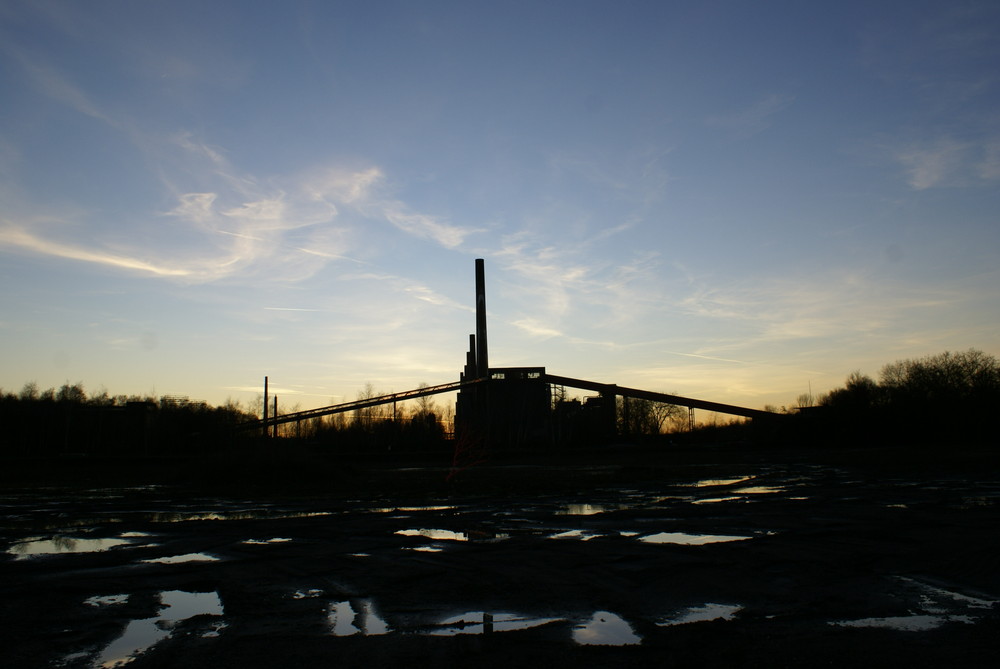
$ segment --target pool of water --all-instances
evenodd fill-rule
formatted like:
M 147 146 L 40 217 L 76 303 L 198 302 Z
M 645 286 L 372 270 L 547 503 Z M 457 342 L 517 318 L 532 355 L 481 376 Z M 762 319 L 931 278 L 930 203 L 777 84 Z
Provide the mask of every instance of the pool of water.
M 640 644 L 642 640 L 640 636 L 636 634 L 631 625 L 619 615 L 606 611 L 597 611 L 587 621 L 576 626 L 573 631 L 572 636 L 573 641 L 580 645 L 600 645 L 619 646 Z
M 99 538 L 76 537 L 70 536 L 59 536 L 46 539 L 40 538 L 19 542 L 12 545 L 6 552 L 19 559 L 53 555 L 101 552 L 116 548 L 133 546 L 138 545 L 134 536 L 126 536 Z
M 639 540 L 645 543 L 664 544 L 699 545 L 747 540 L 753 538 L 749 536 L 725 535 L 712 535 L 692 534 L 676 532 L 662 532 L 656 534 L 640 537 Z
M 198 635 L 206 638 L 218 635 L 225 625 L 223 607 L 216 592 L 165 591 L 158 594 L 161 608 L 155 617 L 133 620 L 128 623 L 122 633 L 103 648 L 73 654 L 64 658 L 65 662 L 85 658 L 93 658 L 92 666 L 103 668 L 123 667 L 172 634 L 179 623 L 201 615 L 213 617 L 195 630 Z M 89 598 L 86 603 L 92 606 L 114 606 L 124 604 L 128 599 L 128 595 L 114 595 L 110 596 Z

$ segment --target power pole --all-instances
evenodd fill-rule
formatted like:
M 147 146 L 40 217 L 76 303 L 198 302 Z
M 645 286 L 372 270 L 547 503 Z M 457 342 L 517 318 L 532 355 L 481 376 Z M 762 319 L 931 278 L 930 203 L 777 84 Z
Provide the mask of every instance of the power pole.
M 264 376 L 264 383 L 263 409 L 262 418 L 262 436 L 267 439 L 268 435 L 268 377 Z

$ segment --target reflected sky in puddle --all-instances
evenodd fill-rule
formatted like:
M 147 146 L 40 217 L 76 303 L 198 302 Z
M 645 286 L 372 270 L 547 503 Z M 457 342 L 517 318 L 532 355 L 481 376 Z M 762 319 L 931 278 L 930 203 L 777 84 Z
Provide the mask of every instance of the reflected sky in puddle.
M 129 596 L 126 594 L 118 594 L 120 595 L 94 596 L 83 601 L 85 605 L 96 607 L 117 605 L 127 603 Z
M 328 619 L 332 635 L 337 636 L 350 636 L 359 634 L 364 636 L 383 635 L 389 633 L 390 629 L 386 623 L 376 612 L 372 600 L 362 600 L 354 604 L 358 606 L 357 612 L 350 601 L 342 601 L 331 604 Z
M 478 542 L 491 542 L 500 541 L 509 538 L 509 534 L 482 530 L 471 530 L 467 532 L 460 532 L 451 530 L 427 528 L 415 528 L 395 531 L 396 535 L 412 537 L 421 537 L 437 541 Z
M 248 539 L 242 542 L 243 544 L 252 545 L 267 545 L 272 544 L 285 543 L 293 541 L 291 538 L 276 537 L 269 539 Z
M 731 497 L 722 497 L 710 498 L 695 500 L 691 503 L 698 505 L 699 504 L 709 504 L 733 501 L 741 501 L 744 499 L 741 497 L 729 496 Z
M 221 558 L 205 553 L 189 553 L 186 554 L 141 560 L 142 563 L 155 564 L 179 564 L 197 562 L 217 561 Z
M 829 623 L 830 625 L 846 627 L 867 628 L 880 628 L 914 632 L 932 630 L 950 622 L 956 622 L 971 624 L 975 621 L 970 616 L 958 615 L 940 616 L 925 614 L 916 615 L 861 619 L 845 621 L 834 621 Z
M 916 611 L 904 616 L 871 617 L 851 620 L 830 621 L 828 625 L 859 628 L 879 628 L 910 632 L 929 631 L 950 623 L 974 624 L 985 615 L 991 615 L 999 600 L 973 596 L 931 585 L 906 577 L 897 577 L 907 590 L 917 595 Z
M 37 556 L 99 552 L 118 547 L 135 545 L 131 537 L 101 538 L 54 537 L 50 539 L 34 539 L 13 544 L 6 552 L 20 559 Z
M 588 622 L 576 626 L 573 631 L 573 640 L 579 645 L 612 645 L 616 646 L 640 644 L 642 640 L 634 631 L 629 623 L 618 615 L 605 611 L 596 611 Z
M 720 619 L 725 620 L 732 620 L 736 613 L 742 610 L 742 606 L 722 604 L 707 603 L 701 606 L 690 607 L 678 615 L 656 623 L 660 626 L 669 626 L 716 620 Z
M 721 543 L 746 540 L 752 538 L 748 536 L 724 535 L 705 535 L 671 532 L 663 532 L 642 537 L 639 540 L 645 543 L 664 544 L 701 545 L 713 543 Z
M 697 481 L 693 483 L 681 484 L 682 487 L 703 487 L 726 486 L 753 480 L 755 476 L 743 476 L 743 477 L 720 479 L 705 479 Z
M 603 536 L 600 534 L 578 529 L 577 529 L 560 532 L 552 535 L 546 538 L 553 539 L 576 539 L 584 541 L 588 541 Z
M 103 668 L 120 667 L 125 665 L 169 635 L 178 623 L 198 615 L 223 616 L 223 607 L 216 592 L 198 593 L 179 591 L 166 591 L 159 594 L 162 607 L 157 617 L 130 621 L 122 634 L 102 650 L 94 666 Z M 218 636 L 219 631 L 225 627 L 222 621 L 217 620 L 201 629 L 201 637 Z
M 293 593 L 291 596 L 292 599 L 301 599 L 316 598 L 322 596 L 324 593 L 324 591 L 319 589 L 309 589 L 307 590 L 299 590 Z
M 748 487 L 738 488 L 732 491 L 737 494 L 770 494 L 784 492 L 785 488 L 778 486 L 752 486 Z
M 255 520 L 259 519 L 276 520 L 331 516 L 333 512 L 284 512 L 271 509 L 252 509 L 244 510 L 203 511 L 195 512 L 147 512 L 145 520 L 156 523 L 174 523 L 196 521 L 216 521 Z
M 440 529 L 432 529 L 424 528 L 422 529 L 408 529 L 396 531 L 395 534 L 402 536 L 417 536 L 426 538 L 437 541 L 445 540 L 456 541 L 468 541 L 469 537 L 466 533 Z
M 493 613 L 481 612 L 470 612 L 442 619 L 428 634 L 434 636 L 454 636 L 464 634 L 472 635 L 497 632 L 524 630 L 561 620 L 560 618 L 533 618 L 517 614 L 505 613 Z
M 395 506 L 373 507 L 364 510 L 370 513 L 408 513 L 434 511 L 444 511 L 457 509 L 455 505 L 436 505 L 434 506 Z
M 628 505 L 615 505 L 584 503 L 570 503 L 563 508 L 557 511 L 555 515 L 580 516 L 584 516 L 595 515 L 607 512 L 621 510 L 629 508 Z

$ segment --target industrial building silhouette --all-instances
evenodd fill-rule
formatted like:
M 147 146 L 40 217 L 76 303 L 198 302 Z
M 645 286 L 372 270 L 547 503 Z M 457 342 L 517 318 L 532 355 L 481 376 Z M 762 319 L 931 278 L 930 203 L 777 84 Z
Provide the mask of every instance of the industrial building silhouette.
M 616 385 L 548 374 L 545 367 L 491 367 L 489 363 L 484 259 L 475 259 L 475 278 L 476 329 L 469 337 L 469 349 L 458 381 L 292 413 L 267 416 L 251 426 L 259 426 L 266 436 L 278 424 L 295 422 L 443 393 L 457 391 L 454 437 L 458 442 L 511 448 L 548 444 L 586 435 L 587 440 L 613 440 L 618 434 L 618 397 L 623 398 L 623 411 L 627 412 L 630 399 L 644 400 L 754 419 L 766 419 L 778 416 L 772 412 Z M 552 386 L 598 392 L 584 401 L 560 402 L 553 408 Z M 263 406 L 268 406 L 266 386 Z

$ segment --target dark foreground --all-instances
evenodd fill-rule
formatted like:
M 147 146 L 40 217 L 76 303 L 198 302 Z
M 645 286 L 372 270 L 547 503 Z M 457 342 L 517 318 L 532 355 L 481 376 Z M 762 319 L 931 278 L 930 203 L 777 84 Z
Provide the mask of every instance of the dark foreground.
M 973 457 L 898 466 L 894 457 L 829 458 L 705 451 L 695 457 L 635 452 L 574 463 L 520 461 L 476 466 L 446 484 L 446 467 L 356 466 L 327 490 L 297 496 L 231 492 L 223 496 L 182 485 L 28 488 L 9 483 L 0 500 L 0 667 L 264 667 L 531 666 L 572 667 L 993 666 L 1000 647 L 1000 480 L 995 459 Z

